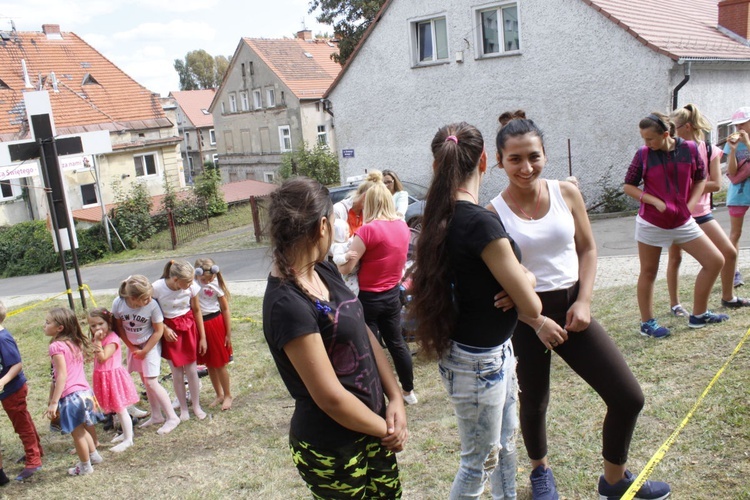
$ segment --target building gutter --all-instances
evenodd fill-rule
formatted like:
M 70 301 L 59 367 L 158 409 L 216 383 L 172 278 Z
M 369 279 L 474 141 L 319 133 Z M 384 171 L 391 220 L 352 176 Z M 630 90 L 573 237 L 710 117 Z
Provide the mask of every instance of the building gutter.
M 684 77 L 682 81 L 675 87 L 672 93 L 672 111 L 676 110 L 678 106 L 678 100 L 679 92 L 682 87 L 687 84 L 690 79 L 691 62 L 689 61 L 685 64 L 684 73 Z
M 677 60 L 677 64 L 685 66 L 684 72 L 685 76 L 681 82 L 677 85 L 673 91 L 672 110 L 678 109 L 678 97 L 680 89 L 687 84 L 690 78 L 691 67 L 692 63 L 704 63 L 715 64 L 732 65 L 745 66 L 750 70 L 750 58 L 736 59 L 730 59 L 714 57 L 705 58 L 697 57 L 682 57 Z

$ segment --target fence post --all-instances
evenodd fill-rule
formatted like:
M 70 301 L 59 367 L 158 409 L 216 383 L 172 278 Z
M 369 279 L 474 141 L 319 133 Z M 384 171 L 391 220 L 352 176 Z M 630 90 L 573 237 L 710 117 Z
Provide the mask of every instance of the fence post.
M 172 246 L 172 250 L 175 250 L 177 245 L 177 238 L 175 225 L 173 213 L 171 209 L 167 209 L 167 215 L 170 234 Z
M 255 235 L 257 244 L 261 242 L 261 226 L 259 218 L 259 212 L 256 197 L 251 195 L 250 200 L 253 222 Z
M 209 223 L 210 218 L 210 214 L 209 214 L 207 205 L 207 201 L 204 199 L 202 203 L 203 203 L 203 210 L 206 222 L 206 227 L 207 231 L 210 231 L 210 221 Z

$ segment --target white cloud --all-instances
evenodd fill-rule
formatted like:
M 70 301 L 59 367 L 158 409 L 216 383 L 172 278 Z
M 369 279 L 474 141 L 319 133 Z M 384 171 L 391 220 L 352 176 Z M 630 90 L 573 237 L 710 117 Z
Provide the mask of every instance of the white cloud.
M 218 4 L 218 0 L 183 0 L 179 1 L 169 0 L 135 0 L 135 3 L 143 6 L 148 9 L 155 10 L 173 12 L 188 12 L 211 9 Z
M 203 40 L 210 40 L 215 37 L 216 31 L 213 27 L 204 22 L 195 22 L 180 20 L 174 20 L 167 23 L 151 22 L 143 23 L 130 30 L 116 33 L 111 36 L 117 41 L 144 40 L 171 40 L 180 39 Z
M 99 16 L 110 14 L 119 8 L 122 0 L 111 0 L 107 1 L 95 0 L 76 0 L 60 1 L 38 0 L 25 0 L 11 3 L 0 3 L 0 12 L 6 17 L 14 21 L 19 31 L 40 31 L 42 24 L 60 24 L 62 31 L 73 31 L 75 26 L 80 26 Z M 4 21 L 0 28 L 6 29 Z M 7 21 L 7 29 L 11 22 Z

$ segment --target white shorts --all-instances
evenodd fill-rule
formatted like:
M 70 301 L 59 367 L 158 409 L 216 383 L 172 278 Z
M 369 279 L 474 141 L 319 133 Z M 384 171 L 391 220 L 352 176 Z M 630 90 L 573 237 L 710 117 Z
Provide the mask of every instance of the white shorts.
M 667 248 L 675 244 L 681 245 L 698 238 L 704 234 L 704 232 L 692 217 L 683 225 L 672 229 L 665 229 L 654 225 L 646 221 L 637 214 L 635 229 L 635 240 L 648 245 L 658 247 Z
M 146 357 L 142 360 L 134 356 L 132 352 L 128 349 L 128 360 L 127 364 L 128 372 L 136 372 L 147 378 L 158 377 L 161 371 L 161 342 L 159 342 L 147 353 Z

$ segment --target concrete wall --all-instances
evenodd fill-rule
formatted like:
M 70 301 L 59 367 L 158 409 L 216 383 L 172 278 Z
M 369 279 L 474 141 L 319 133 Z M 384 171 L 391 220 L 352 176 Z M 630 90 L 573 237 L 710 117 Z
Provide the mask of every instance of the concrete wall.
M 519 3 L 520 51 L 512 55 L 477 59 L 478 32 L 473 8 L 498 5 L 490 2 L 479 5 L 465 0 L 446 0 L 428 3 L 403 0 L 394 0 L 330 97 L 333 107 L 342 177 L 359 174 L 370 168 L 392 168 L 405 180 L 427 185 L 431 176 L 430 140 L 441 125 L 462 120 L 476 125 L 484 134 L 489 158 L 494 158 L 498 114 L 520 108 L 544 130 L 548 163 L 544 175 L 554 179 L 568 176 L 568 138 L 571 142 L 573 174 L 579 177 L 583 192 L 590 204 L 600 194 L 607 174 L 619 185 L 641 140 L 636 123 L 650 110 L 669 110 L 672 89 L 681 79 L 681 71 L 672 60 L 645 47 L 632 36 L 582 2 L 567 0 L 524 0 Z M 447 64 L 413 67 L 411 22 L 431 15 L 447 17 L 449 57 Z M 494 167 L 486 176 L 480 194 L 483 203 L 508 184 L 504 173 Z M 355 149 L 355 158 L 341 158 L 341 149 Z M 462 54 L 464 62 L 456 62 L 456 53 Z

